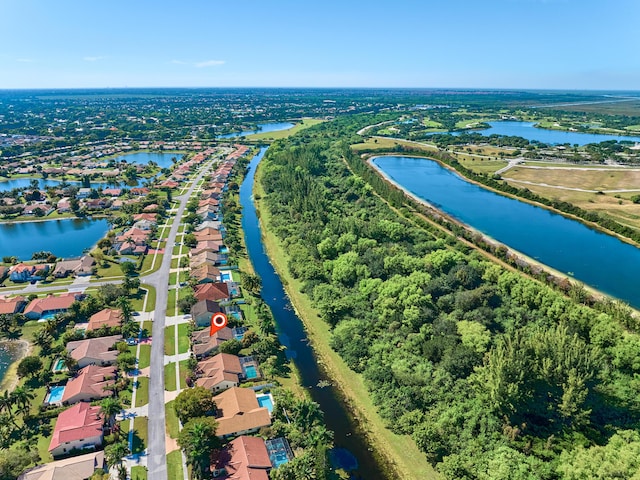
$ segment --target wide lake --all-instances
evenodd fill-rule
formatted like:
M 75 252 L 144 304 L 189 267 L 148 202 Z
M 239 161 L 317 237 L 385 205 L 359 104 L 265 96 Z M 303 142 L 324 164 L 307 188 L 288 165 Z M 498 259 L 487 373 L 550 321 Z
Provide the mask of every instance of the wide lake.
M 246 131 L 240 132 L 231 133 L 218 136 L 218 138 L 233 138 L 242 137 L 254 134 L 261 133 L 265 133 L 277 131 L 286 130 L 292 128 L 295 124 L 288 122 L 278 122 L 276 123 L 271 123 L 259 124 L 257 130 Z
M 0 257 L 9 256 L 15 256 L 22 260 L 29 260 L 35 251 L 50 251 L 56 256 L 64 258 L 80 256 L 84 250 L 90 248 L 107 233 L 109 227 L 106 219 L 91 220 L 87 219 L 63 219 L 33 222 L 4 223 L 0 224 Z
M 524 138 L 531 141 L 534 140 L 547 144 L 563 144 L 567 143 L 572 145 L 576 144 L 581 146 L 591 143 L 597 143 L 610 140 L 640 142 L 640 137 L 573 132 L 547 129 L 535 127 L 533 122 L 509 121 L 487 122 L 492 128 L 476 131 L 485 136 L 493 135 L 516 136 Z
M 464 223 L 529 256 L 588 285 L 627 302 L 635 308 L 640 308 L 640 292 L 638 288 L 637 277 L 640 270 L 640 249 L 611 236 L 592 229 L 579 222 L 541 208 L 498 194 L 467 181 L 457 174 L 441 166 L 433 160 L 400 156 L 386 156 L 373 159 L 373 165 L 402 187 Z
M 0 181 L 0 192 L 5 191 L 9 191 L 15 188 L 27 188 L 31 186 L 31 182 L 34 178 L 15 178 L 4 181 Z M 61 180 L 49 179 L 35 178 L 38 182 L 38 189 L 44 189 L 47 187 L 58 187 L 62 182 Z M 91 182 L 91 188 L 106 188 L 120 185 L 118 181 L 110 183 Z M 71 181 L 67 180 L 67 183 L 81 188 L 81 182 L 77 181 Z
M 118 162 L 125 160 L 130 163 L 135 163 L 145 165 L 152 161 L 156 163 L 161 168 L 169 168 L 173 163 L 174 157 L 178 163 L 182 159 L 183 155 L 178 153 L 156 152 L 138 152 L 119 156 L 114 159 Z

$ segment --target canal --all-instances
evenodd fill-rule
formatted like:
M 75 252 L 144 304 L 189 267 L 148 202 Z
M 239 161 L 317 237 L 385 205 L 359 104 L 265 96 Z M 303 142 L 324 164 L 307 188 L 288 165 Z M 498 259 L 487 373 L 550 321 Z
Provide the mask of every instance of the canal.
M 262 244 L 261 230 L 253 200 L 253 187 L 256 168 L 268 148 L 263 147 L 250 163 L 249 171 L 240 188 L 240 201 L 243 209 L 242 222 L 248 253 L 255 270 L 262 280 L 262 297 L 271 309 L 275 319 L 277 333 L 281 343 L 286 347 L 287 356 L 293 360 L 300 373 L 302 385 L 309 390 L 313 400 L 318 403 L 323 411 L 327 427 L 335 433 L 334 441 L 337 455 L 343 465 L 351 460 L 357 460 L 357 469 L 351 472 L 355 479 L 380 479 L 385 477 L 370 450 L 364 437 L 358 430 L 353 418 L 349 413 L 333 386 L 319 386 L 320 381 L 328 379 L 319 368 L 314 352 L 310 345 L 302 322 L 295 312 L 285 292 L 279 277 L 271 264 Z

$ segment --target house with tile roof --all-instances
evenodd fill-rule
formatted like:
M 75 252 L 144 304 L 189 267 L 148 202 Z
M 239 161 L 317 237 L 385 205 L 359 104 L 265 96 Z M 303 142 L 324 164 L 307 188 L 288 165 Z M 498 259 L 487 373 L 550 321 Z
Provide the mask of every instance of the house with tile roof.
M 239 386 L 243 370 L 238 356 L 225 353 L 220 353 L 214 356 L 198 362 L 195 372 L 197 377 L 195 384 L 208 389 L 213 392 L 224 390 L 233 387 Z
M 90 255 L 85 255 L 79 258 L 58 261 L 55 265 L 53 272 L 54 277 L 61 278 L 71 275 L 76 276 L 88 276 L 92 274 L 96 262 Z
M 78 362 L 78 366 L 82 368 L 88 365 L 93 364 L 103 366 L 115 364 L 117 358 L 118 352 L 115 348 L 115 344 L 124 339 L 121 335 L 112 335 L 114 336 L 100 337 L 68 342 L 65 349 L 71 354 L 69 355 Z
M 118 309 L 105 308 L 90 317 L 86 330 L 87 332 L 95 330 L 98 330 L 103 327 L 110 328 L 120 327 L 122 322 L 122 311 Z
M 260 428 L 271 425 L 271 418 L 268 409 L 259 405 L 255 392 L 248 388 L 232 387 L 213 397 L 217 408 L 216 420 L 218 423 L 218 428 L 216 434 L 219 437 L 227 437 L 233 435 L 245 435 L 258 431 Z
M 202 300 L 193 305 L 190 311 L 192 319 L 198 327 L 210 327 L 212 315 L 223 311 L 218 303 L 211 300 Z
M 26 307 L 24 313 L 27 318 L 32 319 L 39 319 L 46 316 L 50 316 L 59 313 L 65 313 L 75 301 L 84 297 L 84 295 L 77 293 L 67 293 L 56 296 L 50 295 L 46 297 L 33 299 Z
M 22 473 L 17 480 L 87 480 L 97 471 L 106 472 L 106 465 L 103 450 L 65 459 L 55 461 L 42 465 L 37 466 Z
M 239 436 L 218 452 L 211 467 L 214 478 L 241 480 L 269 480 L 268 472 L 273 467 L 263 438 L 247 436 Z
M 194 295 L 198 301 L 208 300 L 216 302 L 226 302 L 230 300 L 230 294 L 226 283 L 222 282 L 217 282 L 213 283 L 206 283 L 195 286 Z
M 88 403 L 84 402 L 80 402 L 59 414 L 54 429 L 50 445 L 48 450 L 54 458 L 68 454 L 74 451 L 83 450 L 89 448 L 97 448 L 101 446 L 103 442 L 103 421 L 100 415 L 100 406 L 92 406 Z
M 22 310 L 28 302 L 25 297 L 19 296 L 11 298 L 0 298 L 0 314 L 13 314 L 21 312 Z
M 29 265 L 23 263 L 19 263 L 10 268 L 9 275 L 10 280 L 14 282 L 26 282 L 34 280 L 43 280 L 48 274 L 50 267 L 48 264 Z
M 205 357 L 214 351 L 224 342 L 233 338 L 234 336 L 231 328 L 225 327 L 211 335 L 210 334 L 209 328 L 207 328 L 193 332 L 191 336 L 192 344 L 192 351 L 197 358 Z
M 88 365 L 77 372 L 76 376 L 67 382 L 62 397 L 61 402 L 66 405 L 81 402 L 90 402 L 112 396 L 113 392 L 109 388 L 115 384 L 117 372 L 115 368 L 111 366 L 103 367 L 95 365 Z

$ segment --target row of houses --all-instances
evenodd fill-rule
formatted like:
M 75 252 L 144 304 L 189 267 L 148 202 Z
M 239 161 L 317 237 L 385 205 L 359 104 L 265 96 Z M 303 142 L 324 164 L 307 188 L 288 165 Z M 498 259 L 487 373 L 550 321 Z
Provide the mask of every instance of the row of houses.
M 90 256 L 85 255 L 80 257 L 65 260 L 61 260 L 54 264 L 33 264 L 19 263 L 9 267 L 9 279 L 14 282 L 27 282 L 44 280 L 50 273 L 57 278 L 62 278 L 71 275 L 75 277 L 88 276 L 92 274 L 95 266 L 95 260 Z

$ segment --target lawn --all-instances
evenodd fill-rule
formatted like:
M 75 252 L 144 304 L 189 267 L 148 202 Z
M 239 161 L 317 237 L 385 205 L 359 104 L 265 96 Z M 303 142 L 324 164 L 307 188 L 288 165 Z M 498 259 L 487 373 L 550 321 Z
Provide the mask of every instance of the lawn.
M 188 333 L 189 333 L 189 329 L 190 325 L 187 323 L 183 323 L 178 325 L 178 354 L 186 353 L 189 349 L 190 345 L 190 341 Z
M 186 388 L 187 388 L 186 379 L 188 375 L 189 372 L 188 367 L 188 360 L 183 360 L 179 362 L 180 373 L 179 371 L 180 381 L 180 389 L 182 390 Z
M 145 449 L 148 443 L 148 417 L 136 417 L 134 420 L 134 429 L 132 447 L 132 454 L 142 453 Z
M 155 309 L 156 299 L 156 291 L 155 287 L 145 284 L 144 284 L 140 286 L 146 290 L 147 290 L 147 300 L 146 307 L 145 311 L 148 312 L 152 311 Z
M 131 480 L 147 480 L 147 471 L 148 473 L 147 467 L 143 466 L 133 466 L 131 469 Z
M 319 119 L 305 118 L 290 129 L 263 133 L 258 133 L 244 137 L 247 141 L 260 140 L 274 140 L 286 138 L 314 125 L 321 123 L 323 120 Z
M 153 323 L 151 320 L 148 320 L 143 322 L 142 327 L 142 334 L 143 338 L 151 337 L 152 333 Z
M 142 344 L 144 345 L 140 345 L 140 356 L 138 366 L 138 368 L 142 369 L 150 366 L 151 345 L 147 344 Z
M 165 334 L 164 351 L 165 355 L 175 355 L 175 326 L 169 326 L 165 328 Z
M 460 164 L 476 173 L 480 173 L 493 174 L 498 170 L 506 166 L 509 162 L 497 160 L 492 160 L 474 157 L 467 156 L 463 154 L 457 154 L 456 157 Z
M 137 380 L 138 382 L 138 386 L 136 390 L 136 401 L 135 407 L 139 407 L 145 405 L 149 403 L 149 377 L 143 377 L 139 376 Z
M 149 274 L 154 272 L 160 269 L 164 255 L 160 254 L 155 255 L 153 254 L 146 254 L 140 271 L 141 274 Z M 155 263 L 152 269 L 153 259 L 156 258 Z
M 166 426 L 166 430 L 170 437 L 176 439 L 179 433 L 179 421 L 176 413 L 174 407 L 174 401 L 169 401 L 165 406 Z
M 173 315 L 175 311 L 176 301 L 176 294 L 177 290 L 173 289 L 168 291 L 167 308 L 167 315 Z
M 167 463 L 167 478 L 172 479 L 183 479 L 182 459 L 182 455 L 180 450 L 176 450 L 171 452 L 166 455 Z
M 176 391 L 176 363 L 170 363 L 165 366 L 164 370 L 165 380 L 165 390 L 170 391 Z

